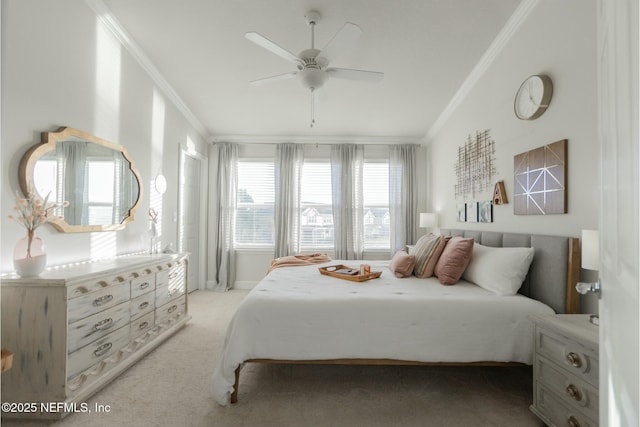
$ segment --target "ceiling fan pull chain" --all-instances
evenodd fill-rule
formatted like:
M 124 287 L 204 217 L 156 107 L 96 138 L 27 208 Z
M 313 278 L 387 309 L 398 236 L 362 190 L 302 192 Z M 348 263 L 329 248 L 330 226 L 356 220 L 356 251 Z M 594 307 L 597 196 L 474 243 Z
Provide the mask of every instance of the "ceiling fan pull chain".
M 311 116 L 310 127 L 313 128 L 315 123 L 315 119 L 314 102 L 314 88 L 311 88 L 311 101 L 310 110 Z

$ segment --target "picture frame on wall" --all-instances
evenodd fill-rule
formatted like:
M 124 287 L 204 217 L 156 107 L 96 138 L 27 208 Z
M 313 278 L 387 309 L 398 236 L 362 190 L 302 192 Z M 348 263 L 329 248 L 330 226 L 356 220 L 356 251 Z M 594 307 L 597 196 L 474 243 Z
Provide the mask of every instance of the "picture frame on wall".
M 493 201 L 482 201 L 478 203 L 478 222 L 485 223 L 489 223 L 493 222 Z
M 470 203 L 466 203 L 466 216 L 467 222 L 478 222 L 478 202 L 468 202 Z
M 466 204 L 464 203 L 458 203 L 457 206 L 457 221 L 460 222 L 466 222 Z

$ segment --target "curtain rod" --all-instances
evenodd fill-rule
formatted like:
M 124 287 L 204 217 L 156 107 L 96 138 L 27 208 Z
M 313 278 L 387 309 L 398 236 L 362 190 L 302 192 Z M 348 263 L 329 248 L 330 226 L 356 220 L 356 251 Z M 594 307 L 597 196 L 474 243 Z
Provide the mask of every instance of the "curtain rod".
M 361 136 L 343 137 L 321 136 L 316 137 L 308 136 L 278 136 L 222 135 L 213 138 L 212 143 L 218 143 L 223 142 L 249 144 L 267 144 L 292 143 L 306 145 L 324 145 L 347 144 L 384 145 L 411 144 L 420 145 L 424 143 L 423 137 L 401 137 Z

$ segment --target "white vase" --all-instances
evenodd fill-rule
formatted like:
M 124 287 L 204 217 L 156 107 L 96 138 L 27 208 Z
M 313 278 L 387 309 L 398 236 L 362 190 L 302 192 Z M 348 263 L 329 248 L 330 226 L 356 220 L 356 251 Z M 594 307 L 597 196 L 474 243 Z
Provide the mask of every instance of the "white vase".
M 14 268 L 17 274 L 23 277 L 37 276 L 46 268 L 46 248 L 44 242 L 40 237 L 36 236 L 35 231 L 28 231 L 26 236 L 18 241 L 14 249 L 13 260 Z

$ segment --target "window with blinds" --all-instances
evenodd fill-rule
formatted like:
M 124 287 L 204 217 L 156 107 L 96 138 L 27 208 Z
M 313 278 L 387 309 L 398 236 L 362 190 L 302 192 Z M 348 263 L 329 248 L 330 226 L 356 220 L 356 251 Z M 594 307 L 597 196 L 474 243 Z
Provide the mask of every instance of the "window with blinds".
M 238 247 L 248 247 L 274 246 L 274 224 L 275 192 L 274 161 L 238 161 L 237 203 L 235 233 L 235 242 Z
M 303 166 L 301 188 L 300 248 L 305 249 L 332 249 L 334 244 L 334 230 L 332 206 L 331 175 L 331 166 L 329 162 L 311 161 L 305 161 Z
M 364 248 L 366 250 L 390 249 L 390 222 L 389 199 L 389 168 L 388 161 L 382 161 L 378 162 L 370 161 L 365 161 L 363 171 L 363 198 Z

